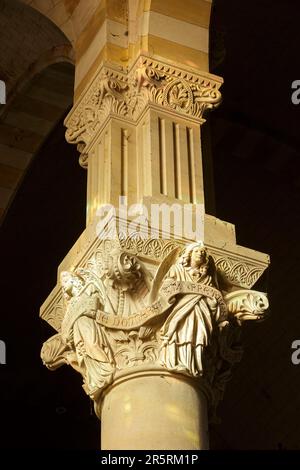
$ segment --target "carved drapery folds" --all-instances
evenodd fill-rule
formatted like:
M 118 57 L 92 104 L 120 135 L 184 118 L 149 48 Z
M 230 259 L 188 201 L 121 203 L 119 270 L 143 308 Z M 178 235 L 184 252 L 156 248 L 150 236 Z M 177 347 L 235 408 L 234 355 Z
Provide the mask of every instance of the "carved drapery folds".
M 78 145 L 78 150 L 85 155 L 88 146 L 101 128 L 109 115 L 122 117 L 131 122 L 137 122 L 140 116 L 148 104 L 159 106 L 166 110 L 203 122 L 203 116 L 206 110 L 218 106 L 221 100 L 221 94 L 219 90 L 222 82 L 218 78 L 207 74 L 201 75 L 197 73 L 189 72 L 142 56 L 130 70 L 116 70 L 107 66 L 103 67 L 99 76 L 95 78 L 89 90 L 73 109 L 66 119 L 65 124 L 67 128 L 66 135 L 66 140 L 70 143 Z M 86 166 L 86 157 L 82 157 L 81 162 L 82 166 Z
M 219 283 L 220 274 L 206 247 L 201 242 L 187 246 L 179 255 L 178 247 L 170 251 L 160 265 L 154 277 L 139 258 L 119 248 L 106 255 L 94 269 L 77 269 L 73 272 L 62 272 L 61 281 L 64 303 L 64 313 L 59 332 L 44 343 L 41 354 L 44 364 L 50 369 L 55 369 L 66 363 L 82 374 L 85 392 L 95 400 L 101 399 L 101 394 L 122 372 L 133 373 L 136 367 L 178 373 L 201 380 L 210 395 L 212 412 L 223 395 L 225 384 L 230 378 L 232 365 L 240 360 L 242 352 L 239 340 L 241 325 L 248 320 L 258 321 L 263 319 L 269 303 L 265 294 L 247 289 L 224 291 Z

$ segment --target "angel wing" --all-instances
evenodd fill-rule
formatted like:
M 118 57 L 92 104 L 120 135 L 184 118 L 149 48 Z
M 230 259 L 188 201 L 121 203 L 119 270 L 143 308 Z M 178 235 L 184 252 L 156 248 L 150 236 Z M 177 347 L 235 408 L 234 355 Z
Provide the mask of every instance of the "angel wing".
M 158 293 L 162 284 L 164 278 L 167 273 L 172 265 L 175 263 L 178 257 L 180 251 L 180 247 L 176 247 L 165 257 L 158 268 L 155 276 L 153 281 L 149 296 L 149 303 L 151 304 L 157 299 L 158 295 Z
M 79 269 L 76 269 L 75 273 L 83 278 L 85 282 L 85 287 L 84 289 L 88 295 L 91 295 L 96 292 L 100 292 L 99 293 L 101 297 L 102 301 L 104 301 L 105 295 L 105 289 L 102 281 L 96 274 L 89 270 L 81 268 L 77 268 Z

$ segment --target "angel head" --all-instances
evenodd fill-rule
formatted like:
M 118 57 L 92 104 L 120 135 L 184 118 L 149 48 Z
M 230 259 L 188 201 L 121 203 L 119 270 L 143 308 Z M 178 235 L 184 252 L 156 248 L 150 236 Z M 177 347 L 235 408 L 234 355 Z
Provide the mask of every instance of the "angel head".
M 197 242 L 188 246 L 184 251 L 181 258 L 181 264 L 185 267 L 191 267 L 201 269 L 203 270 L 208 269 L 209 261 L 209 256 L 206 248 L 202 242 Z
M 69 271 L 62 271 L 60 277 L 61 283 L 64 296 L 67 300 L 71 298 L 71 297 L 78 296 L 84 286 L 85 282 L 83 278 L 77 274 L 74 273 Z
M 197 271 L 198 271 L 201 276 L 201 279 L 207 279 L 208 275 L 212 282 L 217 288 L 218 285 L 217 272 L 215 264 L 213 258 L 208 253 L 207 249 L 202 241 L 200 241 L 192 244 L 187 247 L 184 251 L 181 257 L 179 262 L 186 268 L 192 268 Z

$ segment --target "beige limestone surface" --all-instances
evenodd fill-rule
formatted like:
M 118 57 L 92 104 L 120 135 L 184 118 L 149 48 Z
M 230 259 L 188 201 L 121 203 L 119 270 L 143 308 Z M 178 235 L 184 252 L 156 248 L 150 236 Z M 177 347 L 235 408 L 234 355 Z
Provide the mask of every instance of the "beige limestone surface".
M 102 421 L 102 449 L 208 449 L 208 418 L 214 417 L 234 365 L 241 359 L 242 349 L 240 342 L 241 326 L 247 321 L 261 322 L 268 307 L 267 294 L 251 290 L 269 264 L 269 256 L 237 245 L 234 226 L 205 213 L 201 128 L 207 112 L 220 104 L 222 79 L 208 72 L 208 31 L 211 2 L 188 0 L 183 10 L 179 1 L 108 1 L 102 2 L 88 1 L 89 8 L 83 13 L 81 0 L 70 7 L 70 20 L 75 28 L 77 54 L 75 103 L 65 122 L 67 142 L 78 145 L 80 164 L 87 169 L 87 227 L 58 268 L 58 283 L 41 308 L 41 316 L 58 332 L 43 345 L 42 360 L 50 370 L 68 364 L 82 375 L 84 391 L 94 400 L 96 412 Z M 128 231 L 132 218 L 125 221 L 117 210 L 107 218 L 106 227 L 98 231 L 99 211 L 105 204 L 118 205 L 119 196 L 126 196 L 129 204 L 191 204 L 193 212 L 198 204 L 203 207 L 203 241 L 193 237 L 177 236 L 171 223 L 169 234 L 159 225 L 156 237 Z M 125 234 L 118 231 L 112 239 L 103 238 L 104 229 L 121 221 Z M 139 227 L 145 231 L 144 221 Z

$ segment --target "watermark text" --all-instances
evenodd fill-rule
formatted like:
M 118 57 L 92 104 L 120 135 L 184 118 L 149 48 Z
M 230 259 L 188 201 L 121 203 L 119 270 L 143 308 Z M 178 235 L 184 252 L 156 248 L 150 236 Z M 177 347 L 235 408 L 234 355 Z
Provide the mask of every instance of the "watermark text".
M 102 239 L 115 239 L 119 232 L 128 236 L 138 234 L 142 239 L 151 238 L 162 238 L 169 239 L 171 238 L 204 239 L 204 204 L 153 203 L 148 206 L 141 204 L 127 205 L 127 197 L 120 195 L 118 208 L 110 204 L 106 204 L 102 206 L 97 210 L 96 215 L 99 219 L 96 228 L 97 236 Z

